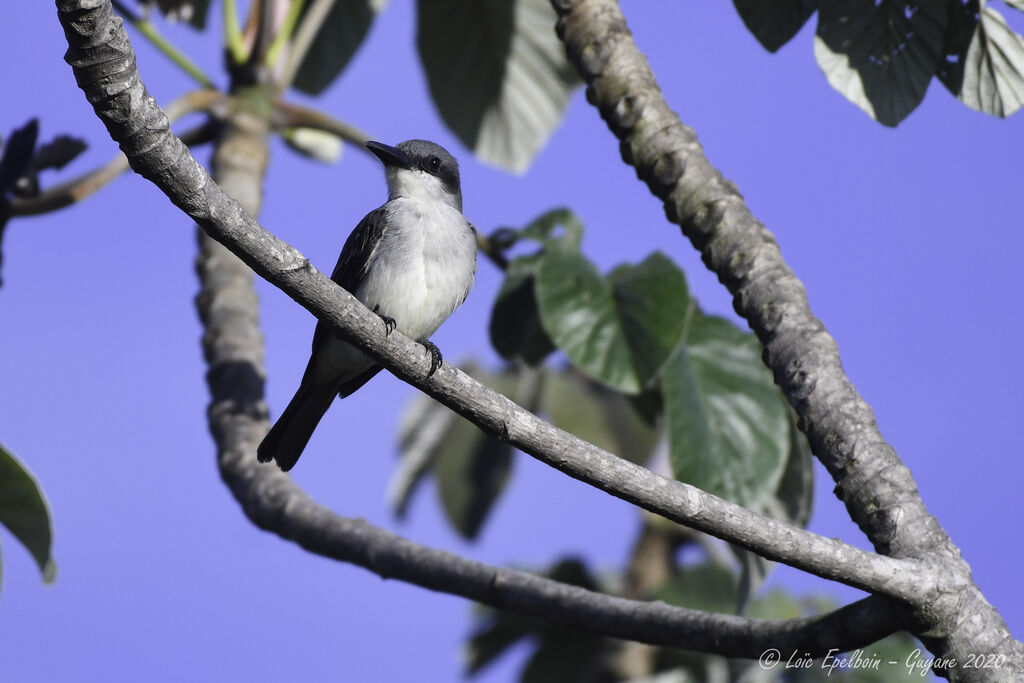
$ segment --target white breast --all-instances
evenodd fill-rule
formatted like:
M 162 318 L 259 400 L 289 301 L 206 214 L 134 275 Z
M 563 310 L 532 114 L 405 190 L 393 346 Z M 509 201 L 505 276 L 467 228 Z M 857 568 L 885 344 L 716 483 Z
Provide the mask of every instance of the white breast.
M 456 208 L 442 202 L 400 197 L 388 202 L 389 217 L 387 229 L 370 259 L 367 276 L 354 294 L 372 310 L 379 306 L 378 312 L 395 320 L 400 331 L 413 339 L 424 339 L 430 336 L 465 299 L 474 281 L 476 258 L 476 240 L 470 225 Z

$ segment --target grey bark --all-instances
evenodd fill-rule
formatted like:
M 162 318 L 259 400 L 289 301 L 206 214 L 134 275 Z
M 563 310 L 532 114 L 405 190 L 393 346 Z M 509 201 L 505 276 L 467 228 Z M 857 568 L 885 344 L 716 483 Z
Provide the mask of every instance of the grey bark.
M 275 468 L 256 464 L 254 451 L 268 424 L 262 397 L 262 350 L 248 265 L 398 375 L 491 432 L 562 471 L 670 519 L 713 534 L 807 571 L 910 602 L 939 597 L 948 584 L 919 561 L 886 558 L 779 523 L 621 460 L 547 424 L 452 367 L 444 366 L 431 378 L 425 379 L 428 363 L 418 345 L 396 333 L 384 338 L 377 318 L 317 270 L 293 248 L 268 233 L 206 174 L 168 127 L 166 118 L 141 83 L 128 39 L 107 0 L 58 0 L 59 13 L 70 46 L 66 57 L 81 88 L 135 170 L 155 183 L 178 206 L 241 261 L 202 238 L 200 311 L 208 328 L 204 341 L 211 390 L 210 427 L 218 444 L 221 475 L 253 522 L 322 555 L 358 564 L 387 577 L 396 577 L 432 589 L 455 593 L 494 606 L 558 620 L 607 635 L 737 656 L 756 656 L 767 647 L 822 653 L 833 647 L 847 649 L 876 640 L 902 624 L 888 600 L 874 596 L 824 617 L 786 621 L 746 619 L 644 603 L 592 593 L 521 572 L 489 567 L 451 554 L 423 547 L 358 520 L 344 519 L 319 506 Z M 238 119 L 217 151 L 216 171 L 228 184 L 236 173 L 240 184 L 232 190 L 249 208 L 258 208 L 263 156 L 252 162 L 231 154 L 228 147 L 232 134 L 262 143 L 266 129 L 246 130 L 247 122 Z
M 746 319 L 765 347 L 764 360 L 796 411 L 814 452 L 836 481 L 836 494 L 880 554 L 920 560 L 940 588 L 936 594 L 916 596 L 905 603 L 907 621 L 935 656 L 960 663 L 947 671 L 937 671 L 956 680 L 1024 680 L 1024 650 L 974 583 L 968 566 L 944 530 L 925 508 L 909 471 L 880 433 L 872 411 L 843 372 L 837 344 L 810 309 L 805 289 L 783 259 L 773 235 L 750 213 L 736 187 L 719 173 L 704 156 L 695 132 L 684 125 L 665 101 L 644 55 L 639 51 L 615 0 L 552 0 L 560 17 L 556 28 L 569 57 L 587 83 L 587 96 L 620 142 L 621 156 L 664 204 L 667 219 L 679 225 L 707 264 L 733 295 L 734 309 Z M 1006 665 L 998 670 L 962 668 L 971 656 L 983 653 L 1006 656 Z

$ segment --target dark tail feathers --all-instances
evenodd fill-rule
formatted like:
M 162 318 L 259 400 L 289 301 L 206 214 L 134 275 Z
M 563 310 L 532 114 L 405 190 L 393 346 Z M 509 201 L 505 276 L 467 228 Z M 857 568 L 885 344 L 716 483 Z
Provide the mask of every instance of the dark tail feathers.
M 286 471 L 290 470 L 298 460 L 316 427 L 337 394 L 338 387 L 333 383 L 316 384 L 303 382 L 284 411 L 258 447 L 257 454 L 259 462 L 276 461 L 281 470 Z

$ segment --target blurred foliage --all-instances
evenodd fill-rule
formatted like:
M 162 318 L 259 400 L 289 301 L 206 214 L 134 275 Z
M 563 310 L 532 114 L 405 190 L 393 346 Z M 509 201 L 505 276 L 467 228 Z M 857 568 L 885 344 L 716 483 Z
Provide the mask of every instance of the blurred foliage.
M 52 529 L 48 507 L 39 486 L 29 471 L 13 454 L 0 443 L 0 523 L 28 550 L 40 569 L 44 582 L 52 583 L 56 576 L 56 566 L 52 556 Z

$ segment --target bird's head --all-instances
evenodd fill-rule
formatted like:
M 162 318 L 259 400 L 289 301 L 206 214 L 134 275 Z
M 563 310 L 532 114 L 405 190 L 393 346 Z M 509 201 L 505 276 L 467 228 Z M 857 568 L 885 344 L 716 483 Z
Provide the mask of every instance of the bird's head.
M 400 143 L 394 147 L 377 142 L 367 142 L 366 147 L 384 163 L 390 199 L 401 197 L 429 201 L 443 201 L 461 211 L 462 203 L 458 163 L 450 153 L 438 144 L 424 140 L 413 139 Z

